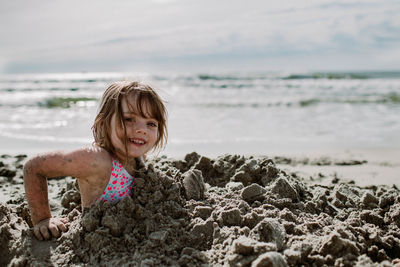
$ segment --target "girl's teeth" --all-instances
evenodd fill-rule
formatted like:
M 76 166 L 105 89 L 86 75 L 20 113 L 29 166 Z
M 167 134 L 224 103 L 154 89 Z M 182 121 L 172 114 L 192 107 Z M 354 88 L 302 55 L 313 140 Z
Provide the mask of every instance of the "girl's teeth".
M 138 144 L 144 144 L 144 141 L 140 140 L 131 139 L 132 142 Z

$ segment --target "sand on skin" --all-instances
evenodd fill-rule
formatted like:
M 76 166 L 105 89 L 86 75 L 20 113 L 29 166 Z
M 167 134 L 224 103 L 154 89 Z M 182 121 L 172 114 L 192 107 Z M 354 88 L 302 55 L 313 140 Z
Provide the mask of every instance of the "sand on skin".
M 42 266 L 99 265 L 152 266 L 164 265 L 175 266 L 193 265 L 198 266 L 267 266 L 324 265 L 360 266 L 395 265 L 400 254 L 400 195 L 396 185 L 368 186 L 362 187 L 335 174 L 308 174 L 302 177 L 302 171 L 296 173 L 292 158 L 245 157 L 237 155 L 227 155 L 212 159 L 191 152 L 182 160 L 161 158 L 146 165 L 136 177 L 135 198 L 127 198 L 116 204 L 98 202 L 88 210 L 81 211 L 79 193 L 75 180 L 71 177 L 49 181 L 49 186 L 52 210 L 70 219 L 69 230 L 59 238 L 44 242 L 36 241 L 30 229 L 29 214 L 23 192 L 22 173 L 23 156 L 2 156 L 0 191 L 6 201 L 0 204 L 0 265 L 20 266 L 38 264 Z M 368 162 L 348 160 L 342 160 L 343 165 L 336 165 L 338 161 L 323 158 L 315 161 L 310 160 L 302 166 L 333 166 L 361 166 Z

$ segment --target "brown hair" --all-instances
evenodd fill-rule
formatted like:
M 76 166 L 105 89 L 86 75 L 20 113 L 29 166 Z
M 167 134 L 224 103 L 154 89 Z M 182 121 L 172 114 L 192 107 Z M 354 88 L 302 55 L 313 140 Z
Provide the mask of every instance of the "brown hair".
M 151 117 L 157 120 L 158 124 L 158 137 L 152 150 L 163 148 L 166 144 L 168 135 L 166 121 L 167 115 L 167 111 L 162 100 L 152 87 L 146 84 L 134 81 L 120 81 L 112 84 L 107 88 L 102 97 L 98 113 L 93 124 L 92 129 L 95 144 L 107 150 L 108 152 L 113 153 L 115 149 L 112 144 L 111 139 L 111 119 L 115 113 L 117 123 L 123 130 L 126 136 L 126 129 L 122 114 L 121 102 L 124 96 L 132 96 L 136 101 L 134 109 L 143 117 Z M 125 141 L 125 154 L 127 151 L 127 141 Z M 146 109 L 146 103 L 149 108 Z

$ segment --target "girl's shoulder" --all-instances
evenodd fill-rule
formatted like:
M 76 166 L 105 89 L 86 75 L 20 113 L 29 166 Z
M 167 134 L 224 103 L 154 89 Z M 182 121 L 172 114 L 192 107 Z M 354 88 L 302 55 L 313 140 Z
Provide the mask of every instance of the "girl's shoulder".
M 105 149 L 104 148 L 93 145 L 93 146 L 82 148 L 79 151 L 83 154 L 85 154 L 85 156 L 102 159 L 105 160 L 110 160 L 112 159 L 112 155 Z
M 83 161 L 87 163 L 89 169 L 90 168 L 98 168 L 100 167 L 111 168 L 113 159 L 112 155 L 106 150 L 103 148 L 95 146 L 91 146 L 93 147 L 82 148 L 81 150 L 75 151 L 82 155 L 78 156 L 81 157 Z
M 93 147 L 88 147 L 75 150 L 70 155 L 75 163 L 74 167 L 78 170 L 77 173 L 82 178 L 86 177 L 86 178 L 102 176 L 105 173 L 111 172 L 112 166 L 113 157 L 108 151 L 103 148 L 95 146 L 91 146 Z
M 70 151 L 57 151 L 40 154 L 28 160 L 25 164 L 24 169 L 27 170 L 33 170 L 37 173 L 49 178 L 63 176 L 71 176 L 84 179 L 93 176 L 98 176 L 107 171 L 111 171 L 112 167 L 112 157 L 104 148 L 94 147 L 90 147 L 77 149 Z

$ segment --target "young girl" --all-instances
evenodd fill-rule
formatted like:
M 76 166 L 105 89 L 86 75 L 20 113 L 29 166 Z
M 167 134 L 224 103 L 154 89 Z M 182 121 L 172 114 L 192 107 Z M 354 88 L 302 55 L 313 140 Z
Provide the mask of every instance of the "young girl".
M 132 194 L 132 189 L 137 159 L 143 160 L 147 152 L 164 146 L 167 140 L 166 109 L 158 94 L 148 85 L 137 82 L 124 82 L 113 83 L 105 92 L 102 98 L 99 110 L 92 128 L 95 141 L 93 147 L 80 149 L 70 152 L 59 152 L 42 154 L 30 159 L 24 166 L 24 180 L 26 193 L 33 223 L 35 236 L 40 240 L 48 239 L 52 236 L 59 237 L 62 231 L 66 231 L 66 219 L 51 217 L 48 198 L 47 178 L 66 176 L 76 177 L 80 188 L 82 207 L 88 207 L 98 200 L 109 201 L 117 201 Z

